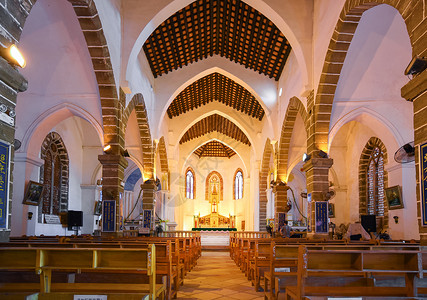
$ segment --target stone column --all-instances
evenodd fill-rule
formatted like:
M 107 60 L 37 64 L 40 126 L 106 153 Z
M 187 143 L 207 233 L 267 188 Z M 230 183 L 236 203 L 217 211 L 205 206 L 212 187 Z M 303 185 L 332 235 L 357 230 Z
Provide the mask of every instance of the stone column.
M 99 155 L 98 158 L 102 165 L 102 191 L 103 201 L 108 200 L 116 200 L 116 216 L 115 221 L 116 227 L 114 233 L 107 232 L 103 232 L 102 235 L 113 236 L 122 236 L 123 233 L 120 227 L 121 227 L 120 202 L 120 194 L 123 194 L 124 188 L 121 184 L 124 178 L 124 170 L 128 164 L 127 160 L 121 155 L 115 155 L 106 154 L 102 155 Z M 105 216 L 103 211 L 103 218 Z
M 0 56 L 0 106 L 1 104 L 0 112 L 1 116 L 0 127 L 0 140 L 4 141 L 9 150 L 9 161 L 5 162 L 6 166 L 3 170 L 4 173 L 9 172 L 10 176 L 7 176 L 7 180 L 4 180 L 2 184 L 2 190 L 0 200 L 3 204 L 2 205 L 3 212 L 7 217 L 6 223 L 4 228 L 0 228 L 0 241 L 8 241 L 10 233 L 11 223 L 16 222 L 11 219 L 12 202 L 13 182 L 14 154 L 15 122 L 15 110 L 17 95 L 18 92 L 23 92 L 27 89 L 28 83 L 26 79 L 21 75 L 17 69 L 13 67 L 4 59 Z M 4 36 L 5 31 L 0 32 L 0 36 Z M 18 214 L 17 218 L 22 218 Z M 8 38 L 5 40 L 13 40 Z M 8 29 L 7 26 L 3 28 Z M 3 24 L 4 26 L 8 24 Z
M 308 161 L 304 164 L 303 168 L 306 173 L 307 193 L 311 193 L 311 216 L 310 227 L 312 232 L 316 231 L 315 230 L 315 202 L 325 200 L 325 193 L 329 191 L 329 176 L 328 178 L 329 168 L 333 165 L 333 160 L 329 158 L 323 158 L 313 157 Z M 325 222 L 327 222 L 327 215 L 326 218 Z
M 427 95 L 426 91 L 427 87 L 427 71 L 425 71 L 414 78 L 401 89 L 401 95 L 407 100 L 413 102 L 414 120 L 414 133 L 415 155 L 416 179 L 416 186 L 417 216 L 420 235 L 420 241 L 422 245 L 427 245 L 427 226 L 423 226 L 422 220 L 427 217 L 427 216 L 423 216 L 422 205 L 423 200 L 427 202 L 427 199 L 422 199 L 421 190 L 421 182 L 425 178 L 420 178 L 421 169 L 420 152 L 420 145 L 421 145 L 427 142 Z
M 279 183 L 279 184 L 274 185 L 273 192 L 275 196 L 274 209 L 274 215 L 275 223 L 274 225 L 275 231 L 279 231 L 279 214 L 282 213 L 286 213 L 285 209 L 287 206 L 287 201 L 288 203 L 287 196 L 287 190 L 290 188 L 285 184 L 283 184 Z
M 143 210 L 151 210 L 151 216 L 152 214 L 151 223 L 150 234 L 152 234 L 154 229 L 154 211 L 155 203 L 154 203 L 156 188 L 155 182 L 152 180 L 148 180 L 142 184 L 141 185 L 143 192 L 142 196 Z

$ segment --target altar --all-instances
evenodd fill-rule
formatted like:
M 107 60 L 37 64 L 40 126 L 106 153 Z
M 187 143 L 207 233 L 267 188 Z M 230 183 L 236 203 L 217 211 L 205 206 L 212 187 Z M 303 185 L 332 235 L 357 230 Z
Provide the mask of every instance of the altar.
M 202 249 L 225 249 L 229 247 L 230 241 L 230 231 L 236 231 L 236 228 L 193 228 L 192 231 L 200 231 L 201 237 L 201 243 Z

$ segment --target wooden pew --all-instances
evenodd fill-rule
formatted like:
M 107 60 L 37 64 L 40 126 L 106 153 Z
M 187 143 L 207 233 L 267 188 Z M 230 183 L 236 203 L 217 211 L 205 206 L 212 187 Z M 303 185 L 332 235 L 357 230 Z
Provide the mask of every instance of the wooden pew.
M 297 280 L 296 285 L 286 287 L 285 299 L 305 299 L 305 297 L 314 296 L 358 297 L 362 296 L 367 297 L 417 297 L 417 290 L 414 282 L 415 276 L 420 275 L 420 267 L 419 263 L 421 254 L 419 251 L 391 250 L 309 250 L 306 246 L 300 245 L 298 251 Z M 404 276 L 405 280 L 405 287 L 387 286 L 374 286 L 374 282 L 371 279 L 376 276 Z M 347 282 L 342 279 L 347 279 L 351 280 L 351 284 Z
M 67 249 L 57 248 L 0 248 L 0 269 L 13 272 L 32 271 L 39 275 L 39 283 L 18 282 L 10 283 L 3 282 L 0 287 L 0 292 L 21 291 L 38 291 L 42 294 L 59 293 L 134 293 L 149 294 L 150 299 L 164 298 L 165 288 L 163 284 L 156 284 L 156 253 L 154 245 L 150 245 L 147 249 L 89 249 L 71 248 Z M 88 274 L 89 279 L 92 274 L 115 274 L 126 280 L 126 276 L 133 274 L 145 275 L 148 280 L 149 284 L 124 282 L 120 283 L 86 282 L 82 283 L 68 282 L 52 282 L 52 277 L 54 272 L 76 272 L 80 274 Z

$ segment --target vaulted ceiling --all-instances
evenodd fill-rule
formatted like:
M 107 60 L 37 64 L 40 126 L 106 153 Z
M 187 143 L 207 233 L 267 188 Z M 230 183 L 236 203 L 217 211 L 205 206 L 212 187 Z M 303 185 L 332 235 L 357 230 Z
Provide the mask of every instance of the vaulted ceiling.
M 219 55 L 269 77 L 278 80 L 281 74 L 291 49 L 289 42 L 276 26 L 262 14 L 241 0 L 197 0 L 175 13 L 157 27 L 144 44 L 143 48 L 154 76 L 157 77 L 202 59 L 215 55 Z
M 212 73 L 196 81 L 180 92 L 167 109 L 167 113 L 170 118 L 174 117 L 199 107 L 213 101 L 218 101 L 237 110 L 257 119 L 262 120 L 265 113 L 263 109 L 255 97 L 246 89 L 231 79 L 219 73 Z
M 230 137 L 238 141 L 250 146 L 251 144 L 248 138 L 243 131 L 232 122 L 222 116 L 217 114 L 213 114 L 201 120 L 193 125 L 182 137 L 179 143 L 181 144 L 193 139 L 215 131 L 221 133 Z
M 232 149 L 222 143 L 218 141 L 211 141 L 201 146 L 193 152 L 200 157 L 198 158 L 205 157 L 223 157 L 230 158 L 234 155 L 236 154 Z

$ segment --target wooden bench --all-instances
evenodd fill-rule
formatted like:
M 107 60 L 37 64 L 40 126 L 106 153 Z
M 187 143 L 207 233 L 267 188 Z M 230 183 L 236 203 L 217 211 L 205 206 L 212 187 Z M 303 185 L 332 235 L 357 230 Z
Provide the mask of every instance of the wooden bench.
M 344 297 L 400 297 L 405 298 L 417 296 L 417 290 L 414 281 L 415 277 L 420 274 L 421 253 L 418 251 L 390 250 L 311 250 L 301 244 L 298 250 L 298 260 L 296 285 L 287 285 L 285 295 L 285 299 L 305 299 L 310 296 L 325 297 L 329 296 Z M 374 276 L 397 276 L 405 278 L 405 287 L 389 286 L 374 286 Z
M 25 291 L 38 292 L 42 294 L 61 293 L 128 293 L 149 294 L 150 299 L 164 298 L 165 288 L 164 284 L 156 284 L 156 252 L 154 244 L 144 249 L 89 249 L 71 248 L 67 249 L 59 248 L 0 248 L 0 270 L 11 272 L 33 272 L 39 276 L 39 282 L 35 283 L 21 282 L 3 282 L 0 287 L 1 293 L 17 291 L 21 292 Z M 110 276 L 114 274 L 114 282 L 107 283 L 103 282 L 75 282 L 71 281 L 63 282 L 51 281 L 54 272 L 60 272 L 84 274 L 90 279 L 92 275 L 105 275 Z M 127 276 L 136 275 L 144 275 L 149 283 L 126 282 Z M 123 282 L 118 283 L 119 276 Z

